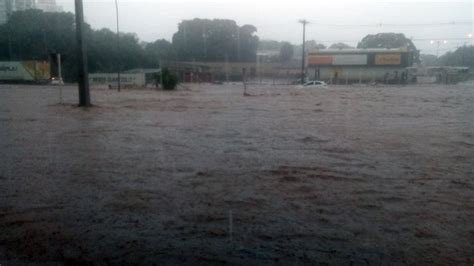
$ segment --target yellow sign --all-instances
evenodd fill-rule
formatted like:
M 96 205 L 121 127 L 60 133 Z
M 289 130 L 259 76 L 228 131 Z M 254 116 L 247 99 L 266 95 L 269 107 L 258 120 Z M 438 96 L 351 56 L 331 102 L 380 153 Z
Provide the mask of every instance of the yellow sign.
M 377 54 L 375 58 L 375 65 L 400 65 L 401 63 L 401 55 L 399 54 Z
M 50 77 L 50 66 L 48 62 L 36 61 L 23 61 L 22 64 L 24 68 L 31 76 L 35 80 L 48 80 Z

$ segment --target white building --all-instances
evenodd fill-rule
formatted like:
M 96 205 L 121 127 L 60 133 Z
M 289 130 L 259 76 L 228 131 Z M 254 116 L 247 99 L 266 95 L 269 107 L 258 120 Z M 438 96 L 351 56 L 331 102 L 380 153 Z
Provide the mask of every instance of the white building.
M 5 24 L 8 19 L 8 18 L 13 12 L 25 10 L 35 8 L 35 0 L 0 0 L 0 24 Z
M 8 17 L 7 6 L 6 0 L 0 0 L 0 25 L 6 23 Z
M 13 12 L 36 8 L 44 11 L 45 12 L 61 12 L 63 11 L 62 7 L 61 7 L 56 4 L 56 0 L 0 0 L 0 25 L 6 23 L 9 17 Z
M 56 0 L 37 0 L 36 4 L 36 8 L 44 11 L 45 12 L 63 12 L 62 7 L 61 7 L 56 4 Z
M 357 82 L 365 82 L 372 81 L 398 83 L 407 80 L 407 67 L 413 66 L 414 56 L 414 52 L 404 48 L 398 49 L 317 49 L 308 53 L 307 62 L 307 78 L 314 80 L 324 80 L 334 84 L 339 84 Z

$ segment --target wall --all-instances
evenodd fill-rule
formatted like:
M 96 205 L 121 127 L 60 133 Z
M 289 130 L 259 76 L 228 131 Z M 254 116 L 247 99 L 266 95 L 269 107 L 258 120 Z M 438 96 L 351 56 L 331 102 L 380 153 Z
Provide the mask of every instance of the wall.
M 335 66 L 325 67 L 309 67 L 307 70 L 307 75 L 308 79 L 313 80 L 317 79 L 326 81 L 336 83 L 335 79 L 338 78 L 338 84 L 345 84 L 347 78 L 349 83 L 360 82 L 369 82 L 374 81 L 385 82 L 386 79 L 391 80 L 400 78 L 402 73 L 406 72 L 406 68 L 402 67 L 383 67 L 379 66 L 375 67 L 361 66 L 363 67 L 350 66 L 352 67 L 344 66 L 339 67 Z M 315 76 L 317 69 L 319 69 L 319 77 Z
M 4 61 L 0 63 L 0 80 L 5 81 L 42 81 L 49 80 L 50 76 L 50 66 L 48 62 L 34 61 Z
M 117 73 L 96 73 L 94 74 L 89 74 L 89 82 L 91 86 L 107 86 L 111 85 L 112 86 L 116 86 L 117 84 L 118 77 Z M 139 73 L 129 74 L 121 73 L 121 85 L 125 86 L 140 87 L 145 86 L 145 73 Z
M 286 63 L 252 62 L 176 62 L 170 61 L 162 63 L 164 68 L 168 68 L 173 72 L 177 72 L 179 77 L 183 82 L 185 79 L 183 73 L 192 72 L 198 72 L 211 73 L 214 80 L 221 81 L 242 81 L 242 69 L 245 68 L 247 72 L 246 73 L 248 79 L 263 78 L 289 78 L 295 75 L 300 75 L 300 66 L 295 68 L 287 65 Z

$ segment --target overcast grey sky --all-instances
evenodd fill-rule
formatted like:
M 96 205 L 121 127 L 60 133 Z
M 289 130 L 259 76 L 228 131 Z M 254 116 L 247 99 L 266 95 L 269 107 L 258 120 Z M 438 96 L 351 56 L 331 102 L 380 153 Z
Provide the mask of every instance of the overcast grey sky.
M 451 40 L 467 38 L 467 34 L 473 32 L 474 8 L 473 1 L 410 1 L 406 0 L 370 1 L 327 0 L 323 1 L 270 1 L 244 0 L 240 1 L 230 0 L 199 1 L 173 0 L 119 0 L 121 31 L 136 33 L 142 41 L 152 41 L 163 38 L 169 40 L 177 30 L 177 25 L 182 19 L 205 18 L 223 18 L 235 20 L 239 25 L 252 24 L 258 28 L 258 36 L 262 39 L 271 39 L 290 42 L 296 44 L 301 42 L 301 25 L 296 22 L 300 19 L 305 18 L 312 22 L 307 31 L 307 39 L 314 39 L 327 45 L 337 40 L 343 40 L 347 43 L 353 45 L 366 35 L 381 32 L 399 32 L 413 38 L 416 45 L 424 53 L 436 54 L 436 44 L 430 44 L 430 40 L 441 40 L 439 54 L 472 41 L 466 40 Z M 86 21 L 96 28 L 105 28 L 115 29 L 115 9 L 114 0 L 84 0 Z M 458 24 L 443 26 L 419 26 L 415 25 L 397 26 L 367 26 L 379 24 L 422 24 L 454 22 L 472 22 L 468 24 Z M 58 4 L 62 5 L 66 11 L 74 11 L 74 0 L 57 0 Z M 448 40 L 446 44 L 442 40 Z

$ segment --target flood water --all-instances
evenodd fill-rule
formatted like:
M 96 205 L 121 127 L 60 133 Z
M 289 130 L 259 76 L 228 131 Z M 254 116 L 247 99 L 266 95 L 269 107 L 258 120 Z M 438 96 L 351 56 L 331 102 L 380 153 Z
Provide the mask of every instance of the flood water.
M 407 264 L 472 265 L 474 259 L 474 87 L 470 85 L 434 86 L 343 86 L 317 90 L 302 90 L 287 86 L 251 86 L 245 98 L 241 84 L 215 85 L 186 85 L 175 92 L 147 90 L 126 90 L 119 92 L 102 89 L 91 90 L 94 107 L 87 109 L 76 108 L 77 92 L 75 87 L 63 87 L 63 104 L 59 103 L 59 87 L 0 85 L 0 265 L 36 262 L 42 264 L 65 263 L 219 264 L 223 263 L 240 264 Z

